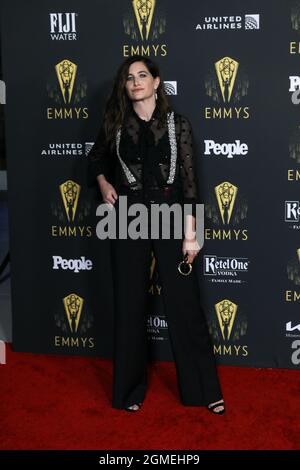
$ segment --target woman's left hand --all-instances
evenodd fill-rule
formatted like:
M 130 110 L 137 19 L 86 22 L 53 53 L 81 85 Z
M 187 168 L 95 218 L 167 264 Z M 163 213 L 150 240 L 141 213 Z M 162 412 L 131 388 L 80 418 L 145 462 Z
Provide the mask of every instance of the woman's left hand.
M 183 244 L 182 248 L 183 254 L 188 253 L 187 262 L 192 263 L 195 257 L 196 257 L 200 250 L 200 247 L 196 238 L 192 239 L 183 238 Z

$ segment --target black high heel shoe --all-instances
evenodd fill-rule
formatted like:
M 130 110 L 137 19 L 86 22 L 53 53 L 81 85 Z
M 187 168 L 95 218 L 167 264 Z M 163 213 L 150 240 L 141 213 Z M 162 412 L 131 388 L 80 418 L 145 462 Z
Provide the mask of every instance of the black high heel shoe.
M 224 414 L 225 412 L 225 405 L 224 400 L 220 400 L 220 401 L 213 404 L 211 404 L 207 405 L 207 409 L 215 414 L 219 414 L 217 415 Z M 217 410 L 218 407 L 223 407 L 219 410 Z
M 125 410 L 131 412 L 135 412 L 140 410 L 142 403 L 136 403 L 138 404 L 134 404 L 129 407 L 126 407 Z M 133 406 L 137 406 L 139 407 L 135 409 L 131 408 Z

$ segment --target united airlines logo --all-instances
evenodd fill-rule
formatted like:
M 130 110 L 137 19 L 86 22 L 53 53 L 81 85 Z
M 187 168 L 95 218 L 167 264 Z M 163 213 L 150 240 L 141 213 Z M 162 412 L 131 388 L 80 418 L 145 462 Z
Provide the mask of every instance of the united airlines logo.
M 260 29 L 260 15 L 258 14 L 246 14 L 245 17 L 245 29 L 248 30 L 256 30 Z
M 166 94 L 169 95 L 177 95 L 177 81 L 164 81 L 164 89 Z
M 232 16 L 234 15 L 222 16 L 205 16 L 203 20 L 196 25 L 195 29 L 199 31 L 214 31 L 218 30 L 234 32 L 232 31 L 238 31 L 243 29 L 248 30 L 256 30 L 260 29 L 260 14 L 247 14 L 243 16 L 241 15 Z

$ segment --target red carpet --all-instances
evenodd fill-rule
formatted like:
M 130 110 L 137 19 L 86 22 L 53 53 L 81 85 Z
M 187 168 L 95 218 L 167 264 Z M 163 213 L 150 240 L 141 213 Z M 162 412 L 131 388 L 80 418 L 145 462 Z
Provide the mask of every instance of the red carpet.
M 300 375 L 298 371 L 279 369 L 254 369 L 223 366 L 218 368 L 227 407 L 226 415 L 214 416 L 204 408 L 183 406 L 179 403 L 175 369 L 173 362 L 157 362 L 149 364 L 149 384 L 147 396 L 142 408 L 137 414 L 111 408 L 112 361 L 97 358 L 38 355 L 26 353 L 14 353 L 7 347 L 7 365 L 0 365 L 0 420 L 0 449 L 96 449 L 100 450 L 123 449 L 221 449 L 300 449 Z

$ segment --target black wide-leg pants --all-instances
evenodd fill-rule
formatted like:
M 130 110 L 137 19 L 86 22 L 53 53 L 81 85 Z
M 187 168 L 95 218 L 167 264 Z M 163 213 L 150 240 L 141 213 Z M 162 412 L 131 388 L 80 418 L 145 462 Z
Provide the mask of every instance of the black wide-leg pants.
M 209 334 L 205 316 L 200 301 L 200 295 L 196 269 L 197 258 L 194 259 L 192 273 L 187 276 L 180 274 L 177 267 L 183 257 L 182 246 L 182 239 L 117 239 L 111 240 L 111 251 L 114 297 L 114 321 L 113 388 L 112 407 L 121 409 L 144 400 L 147 389 L 148 344 L 147 335 L 147 308 L 151 254 L 152 249 L 156 259 L 159 277 L 162 287 L 162 296 L 171 346 L 175 362 L 180 398 L 183 405 L 196 406 L 203 406 L 221 399 L 222 394 L 218 378 L 212 344 Z M 118 208 L 116 203 L 116 213 Z

